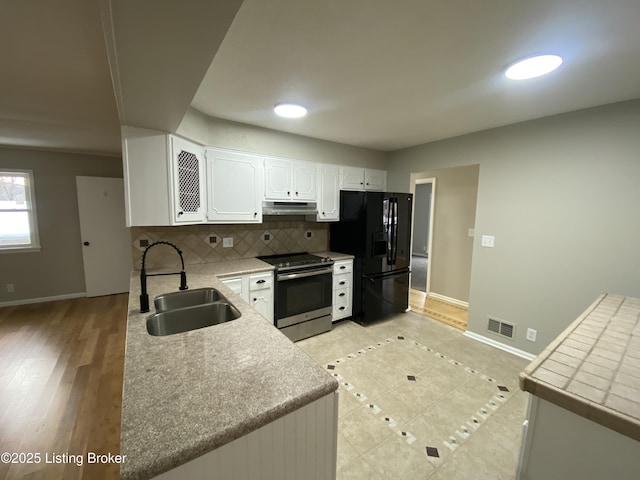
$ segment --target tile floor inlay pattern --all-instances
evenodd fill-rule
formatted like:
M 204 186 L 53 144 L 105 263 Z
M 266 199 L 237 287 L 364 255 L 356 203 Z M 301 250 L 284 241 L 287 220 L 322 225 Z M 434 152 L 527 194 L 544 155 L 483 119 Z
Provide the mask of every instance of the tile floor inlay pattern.
M 298 342 L 299 346 L 322 364 L 340 383 L 338 459 L 338 479 L 430 478 L 436 480 L 451 480 L 466 478 L 514 478 L 522 426 L 525 415 L 526 395 L 517 388 L 517 374 L 526 365 L 526 361 L 466 338 L 452 328 L 409 313 L 377 326 L 361 327 L 351 322 L 337 325 L 327 334 Z M 339 353 L 331 360 L 331 352 Z M 428 331 L 414 330 L 417 326 Z
M 496 411 L 507 399 L 508 388 L 504 386 L 497 386 L 498 393 L 494 394 L 473 414 L 469 418 L 464 425 L 457 429 L 445 439 L 439 442 L 450 450 L 455 450 L 460 446 L 459 441 L 464 442 L 482 423 L 491 413 Z M 473 369 L 465 366 L 461 363 L 439 352 L 416 341 L 408 340 L 404 335 L 398 335 L 394 338 L 388 338 L 374 345 L 370 345 L 346 356 L 338 359 L 326 367 L 330 372 L 335 370 L 337 364 L 343 364 L 350 359 L 356 358 L 374 350 L 390 344 L 395 341 L 401 341 L 427 352 L 432 352 L 436 358 L 448 362 L 453 365 L 463 368 L 466 373 L 473 375 L 479 375 L 481 379 L 491 383 L 496 383 L 494 379 Z M 416 442 L 416 437 L 407 431 L 403 431 L 400 425 L 390 417 L 386 417 L 379 406 L 369 402 L 369 411 L 376 416 L 382 414 L 381 420 L 387 423 L 388 427 L 410 444 Z M 364 392 L 348 381 L 340 373 L 331 373 L 347 390 L 353 394 L 358 401 L 365 402 L 368 398 Z M 441 464 L 441 458 L 437 447 L 426 447 L 427 459 L 437 466 Z M 407 381 L 418 381 L 415 375 L 407 375 Z

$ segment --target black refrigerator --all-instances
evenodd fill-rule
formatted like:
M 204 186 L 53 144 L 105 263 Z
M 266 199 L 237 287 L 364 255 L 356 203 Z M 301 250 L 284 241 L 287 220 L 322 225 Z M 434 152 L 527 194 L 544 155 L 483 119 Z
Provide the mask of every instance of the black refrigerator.
M 413 194 L 402 193 L 340 191 L 340 221 L 330 225 L 330 247 L 332 251 L 354 255 L 353 292 L 353 318 L 363 325 L 406 311 L 408 307 L 410 263 L 411 222 Z

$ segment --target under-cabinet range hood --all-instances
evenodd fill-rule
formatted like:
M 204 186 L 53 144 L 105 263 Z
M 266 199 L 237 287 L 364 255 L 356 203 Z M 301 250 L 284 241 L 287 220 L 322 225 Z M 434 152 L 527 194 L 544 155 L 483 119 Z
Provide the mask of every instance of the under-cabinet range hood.
M 317 204 L 314 202 L 279 202 L 277 201 L 269 202 L 264 201 L 263 204 L 263 215 L 317 215 Z

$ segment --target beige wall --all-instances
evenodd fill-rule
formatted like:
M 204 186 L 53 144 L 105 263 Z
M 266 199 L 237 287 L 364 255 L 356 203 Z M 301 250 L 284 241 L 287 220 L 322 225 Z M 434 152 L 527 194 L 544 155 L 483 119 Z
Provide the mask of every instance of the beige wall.
M 468 235 L 469 228 L 474 228 L 475 220 L 479 165 L 430 170 L 411 175 L 411 191 L 415 194 L 415 179 L 435 178 L 435 192 L 432 247 L 429 257 L 430 279 L 430 293 L 434 293 L 464 302 L 468 302 L 470 285 L 473 245 L 473 238 Z
M 0 168 L 29 169 L 33 170 L 41 251 L 32 253 L 0 253 L 0 303 L 39 298 L 77 294 L 85 291 L 84 277 L 76 189 L 76 176 L 122 177 L 122 161 L 120 157 L 113 157 L 0 147 Z M 15 293 L 7 293 L 6 283 L 14 283 Z
M 387 169 L 388 153 L 297 135 L 209 117 L 191 107 L 178 130 L 178 134 L 205 145 L 267 155 L 279 156 L 317 162 L 377 169 Z
M 412 172 L 456 166 L 480 164 L 478 195 L 470 290 L 469 331 L 499 340 L 486 331 L 487 315 L 517 324 L 515 341 L 503 340 L 508 345 L 536 354 L 548 344 L 601 293 L 607 292 L 640 297 L 640 223 L 637 219 L 640 202 L 640 99 L 513 125 L 402 150 L 392 153 L 388 173 L 388 189 L 410 191 Z M 480 248 L 480 236 L 495 235 L 495 248 Z M 536 344 L 525 340 L 527 327 L 539 331 Z

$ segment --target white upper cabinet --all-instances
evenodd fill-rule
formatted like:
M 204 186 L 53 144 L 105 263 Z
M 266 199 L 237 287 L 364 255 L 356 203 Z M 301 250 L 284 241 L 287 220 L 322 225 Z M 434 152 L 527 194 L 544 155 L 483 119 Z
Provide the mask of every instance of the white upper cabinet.
M 202 146 L 175 136 L 156 131 L 131 127 L 122 127 L 123 147 L 123 166 L 125 185 L 126 226 L 167 226 L 203 222 L 205 218 L 206 195 L 204 180 L 204 150 Z
M 378 191 L 386 191 L 386 178 L 387 172 L 383 170 L 365 169 L 365 190 Z
M 359 168 L 357 167 L 341 167 L 340 182 L 340 190 L 360 190 L 385 191 L 386 187 L 386 171 L 380 170 Z
M 207 221 L 213 223 L 262 223 L 262 214 L 263 182 L 262 177 L 262 157 L 219 149 L 207 148 L 206 153 L 208 202 L 207 207 Z
M 205 211 L 206 193 L 204 179 L 205 175 L 204 164 L 203 147 L 178 137 L 169 135 L 172 155 L 172 166 L 173 180 L 171 184 L 173 188 L 173 214 L 175 223 L 199 223 L 204 221 Z
M 339 200 L 340 196 L 339 191 L 340 167 L 335 165 L 328 165 L 324 164 L 319 167 L 318 186 L 318 210 L 317 221 L 339 221 Z
M 264 176 L 265 182 L 264 197 L 266 200 L 281 201 L 317 201 L 317 188 L 316 184 L 317 168 L 317 164 L 309 162 L 294 160 L 273 158 L 269 157 L 264 159 Z

